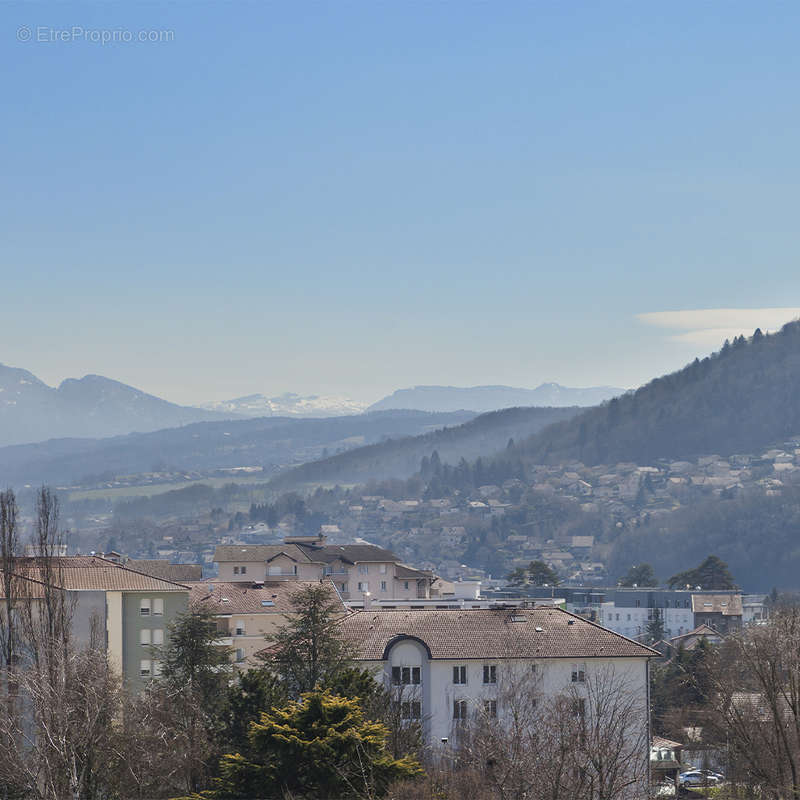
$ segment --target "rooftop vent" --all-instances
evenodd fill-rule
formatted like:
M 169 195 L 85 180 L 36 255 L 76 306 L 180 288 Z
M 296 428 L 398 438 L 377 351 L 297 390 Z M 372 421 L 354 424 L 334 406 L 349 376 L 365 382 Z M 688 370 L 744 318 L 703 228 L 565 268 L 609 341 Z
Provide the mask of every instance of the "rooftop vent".
M 575 621 L 574 619 L 569 619 L 567 623 L 567 624 L 571 626 L 574 625 Z
M 511 616 L 511 621 L 514 622 L 525 622 L 527 621 L 527 617 L 525 615 L 515 614 Z
M 230 602 L 229 598 L 225 597 L 222 597 L 221 600 L 223 603 L 227 603 Z
M 543 632 L 543 628 L 539 626 L 536 626 L 535 629 L 536 632 Z
M 266 607 L 274 606 L 275 604 L 273 600 L 262 600 L 261 602 L 261 606 Z

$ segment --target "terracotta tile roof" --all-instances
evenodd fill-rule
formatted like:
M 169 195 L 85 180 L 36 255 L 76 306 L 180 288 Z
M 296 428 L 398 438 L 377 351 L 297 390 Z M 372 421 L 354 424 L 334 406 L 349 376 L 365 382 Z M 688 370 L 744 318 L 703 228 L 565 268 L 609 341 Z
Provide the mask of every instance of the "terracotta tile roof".
M 261 561 L 266 561 L 283 552 L 298 561 L 308 562 L 312 560 L 305 551 L 295 544 L 278 544 L 274 545 L 220 545 L 215 548 L 214 562 L 233 562 L 240 561 L 244 562 Z
M 162 559 L 130 559 L 124 563 L 125 567 L 156 577 L 176 582 L 197 581 L 202 579 L 202 564 L 174 564 Z
M 671 749 L 682 748 L 684 744 L 658 736 L 654 735 L 652 738 L 652 747 L 662 749 Z
M 330 563 L 339 559 L 350 563 L 363 562 L 398 562 L 399 558 L 394 553 L 374 545 L 364 544 L 334 545 L 322 545 L 285 543 L 273 545 L 221 545 L 216 547 L 214 562 L 236 562 L 267 561 L 282 553 L 300 562 Z
M 219 582 L 203 581 L 192 585 L 190 589 L 190 603 L 197 603 L 217 614 L 256 614 L 271 613 L 284 614 L 296 611 L 296 607 L 292 601 L 292 595 L 300 589 L 312 585 L 319 585 L 319 581 L 296 581 L 266 582 L 262 584 L 251 584 L 244 582 Z M 341 604 L 339 596 L 328 582 L 332 599 Z M 342 612 L 347 610 L 342 602 Z
M 395 569 L 395 577 L 398 579 L 405 579 L 409 578 L 414 579 L 433 578 L 434 576 L 432 572 L 425 570 L 419 570 L 408 566 L 404 564 L 396 564 Z
M 356 648 L 362 660 L 382 660 L 386 645 L 397 636 L 414 636 L 426 643 L 433 659 L 571 658 L 592 658 L 651 657 L 660 655 L 657 651 L 560 609 L 550 608 L 529 609 L 453 610 L 371 610 L 354 613 L 341 622 L 343 632 Z
M 390 551 L 375 545 L 365 544 L 349 544 L 347 545 L 326 545 L 315 550 L 313 560 L 324 560 L 328 562 L 334 561 L 340 558 L 351 563 L 362 562 L 399 562 L 399 558 Z
M 187 587 L 176 582 L 146 574 L 96 556 L 68 556 L 54 558 L 54 571 L 51 575 L 51 579 L 55 585 L 60 585 L 67 590 L 82 591 L 138 591 L 185 592 Z M 36 558 L 24 558 L 18 560 L 15 571 L 29 580 L 42 582 L 42 575 Z
M 726 616 L 732 615 L 739 616 L 743 614 L 741 594 L 733 593 L 727 593 L 723 594 L 692 594 L 692 611 L 695 613 L 721 613 Z

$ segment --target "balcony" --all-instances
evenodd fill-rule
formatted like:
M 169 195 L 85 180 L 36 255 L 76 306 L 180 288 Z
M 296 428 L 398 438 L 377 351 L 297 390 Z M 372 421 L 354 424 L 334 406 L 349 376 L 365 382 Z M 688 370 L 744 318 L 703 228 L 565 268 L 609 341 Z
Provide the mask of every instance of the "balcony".
M 299 577 L 294 571 L 282 571 L 280 572 L 267 572 L 264 579 L 265 582 L 276 581 L 296 581 Z

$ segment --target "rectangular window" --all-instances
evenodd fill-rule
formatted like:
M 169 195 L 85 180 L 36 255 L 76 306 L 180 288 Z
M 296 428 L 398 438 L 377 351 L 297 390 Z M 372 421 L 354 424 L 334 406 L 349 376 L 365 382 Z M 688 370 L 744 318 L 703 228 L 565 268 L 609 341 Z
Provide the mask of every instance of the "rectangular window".
M 140 645 L 151 645 L 151 629 L 142 629 L 140 632 Z
M 239 566 L 234 566 L 233 569 L 233 573 L 236 575 L 240 574 L 239 573 Z
M 454 700 L 453 709 L 453 720 L 467 720 L 467 700 Z
M 368 574 L 369 570 L 368 565 L 364 564 L 359 564 L 358 566 L 358 570 L 359 574 L 364 574 L 364 575 Z
M 421 719 L 421 703 L 418 701 L 413 701 L 405 702 L 405 701 L 401 703 L 401 719 Z
M 408 590 L 409 588 L 409 581 L 404 581 L 404 589 Z
M 381 564 L 379 568 L 380 575 L 381 574 L 386 574 L 387 570 L 387 565 L 385 564 Z
M 143 677 L 151 677 L 151 660 L 144 659 L 140 661 L 140 675 Z
M 237 620 L 235 628 L 235 635 L 240 636 L 245 635 L 245 622 L 241 620 Z
M 154 629 L 152 632 L 152 645 L 163 645 L 164 641 L 164 629 Z
M 573 712 L 576 718 L 582 721 L 585 719 L 586 703 L 585 699 L 581 698 L 573 700 Z
M 152 672 L 153 676 L 157 677 L 162 674 L 162 662 L 155 660 L 152 663 Z
M 497 684 L 497 669 L 495 665 L 483 665 L 483 684 Z
M 346 593 L 348 590 L 348 585 L 347 583 L 343 583 L 341 584 L 340 585 L 341 591 Z
M 387 591 L 387 582 L 385 581 L 381 581 L 380 587 L 383 592 Z
M 151 612 L 151 600 L 147 598 L 141 598 L 140 601 L 140 616 L 149 616 Z
M 419 685 L 421 682 L 421 667 L 402 667 L 394 666 L 392 669 L 392 683 L 395 685 Z
M 240 662 L 244 661 L 244 650 L 241 648 L 237 648 L 235 652 L 235 654 L 236 662 Z
M 487 716 L 491 718 L 497 718 L 497 704 L 496 700 L 484 700 L 484 711 Z
M 358 582 L 358 591 L 364 592 L 368 591 L 368 583 L 366 582 Z
M 582 683 L 585 682 L 585 664 L 572 664 L 571 682 L 578 682 Z
M 241 574 L 246 574 L 247 570 L 247 567 L 245 566 L 241 566 L 240 570 Z
M 453 684 L 467 684 L 467 667 L 464 665 L 460 666 L 453 666 Z
M 158 616 L 163 616 L 164 610 L 164 602 L 163 598 L 154 598 L 152 602 L 152 614 Z

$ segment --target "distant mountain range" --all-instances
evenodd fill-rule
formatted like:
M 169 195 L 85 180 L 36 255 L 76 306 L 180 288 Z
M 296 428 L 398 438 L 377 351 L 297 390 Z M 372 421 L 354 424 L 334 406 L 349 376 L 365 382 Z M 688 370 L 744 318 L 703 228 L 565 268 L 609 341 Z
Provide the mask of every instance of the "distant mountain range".
M 329 417 L 363 413 L 369 404 L 338 396 L 302 395 L 294 393 L 286 393 L 273 397 L 268 397 L 262 394 L 253 394 L 225 401 L 217 401 L 200 404 L 202 409 L 248 417 L 267 417 L 271 416 L 292 417 Z
M 185 425 L 190 423 L 223 419 L 233 415 L 174 404 L 119 382 L 97 375 L 88 375 L 80 379 L 66 379 L 56 388 L 50 387 L 26 370 L 0 364 L 0 446 L 33 442 L 62 437 L 105 437 L 137 431 L 142 432 Z
M 387 440 L 401 439 L 450 426 L 457 426 L 475 416 L 471 411 L 442 414 L 401 410 L 319 419 L 281 418 L 277 417 L 206 422 L 145 433 L 135 433 L 103 439 L 61 439 L 0 448 L 0 486 L 51 483 L 59 485 L 92 484 L 112 480 L 117 476 L 151 472 L 207 472 L 242 467 L 263 467 L 266 479 L 280 468 L 315 459 L 321 456 Z
M 456 387 L 430 385 L 398 390 L 369 407 L 370 411 L 393 409 L 412 409 L 441 412 L 465 409 L 480 413 L 514 407 L 557 407 L 594 406 L 623 393 L 624 389 L 606 386 L 585 388 L 568 388 L 555 383 L 544 383 L 533 389 L 499 386 Z

